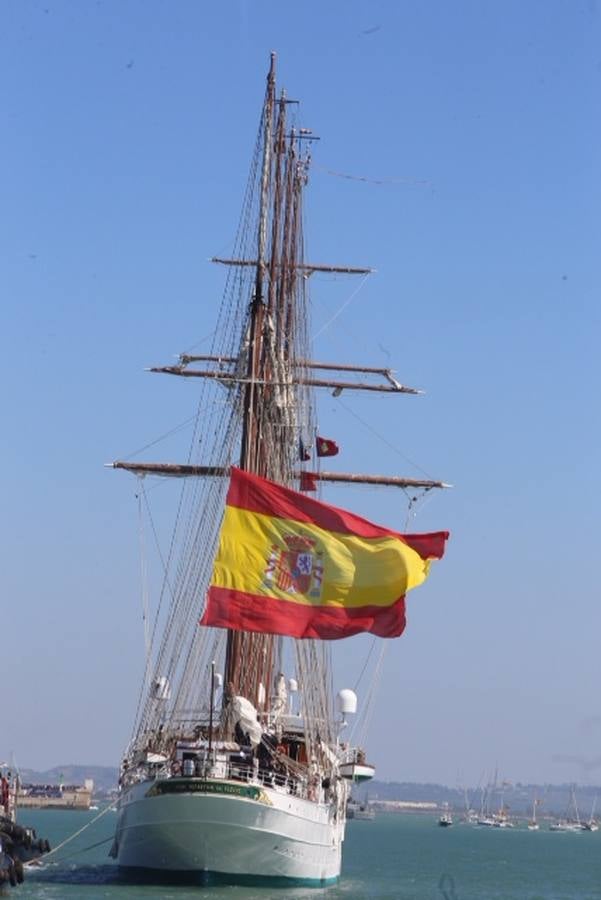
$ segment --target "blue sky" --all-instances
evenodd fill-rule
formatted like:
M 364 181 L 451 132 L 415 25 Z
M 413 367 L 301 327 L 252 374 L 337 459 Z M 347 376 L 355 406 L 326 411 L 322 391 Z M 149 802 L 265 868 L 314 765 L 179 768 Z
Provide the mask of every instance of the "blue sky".
M 447 556 L 425 586 L 408 597 L 408 631 L 389 647 L 367 748 L 382 778 L 474 782 L 495 766 L 509 780 L 601 782 L 601 614 L 599 610 L 599 317 L 601 17 L 596 1 L 308 3 L 205 3 L 150 0 L 6 0 L 0 7 L 3 148 L 0 255 L 3 304 L 3 511 L 1 519 L 4 683 L 12 684 L 13 713 L 1 730 L 0 757 L 13 751 L 23 767 L 78 762 L 115 764 L 129 735 L 142 661 L 135 480 L 103 468 L 103 462 L 128 455 L 194 413 L 194 385 L 144 373 L 210 335 L 224 272 L 206 262 L 232 245 L 254 140 L 270 50 L 277 50 L 279 83 L 302 102 L 303 123 L 320 135 L 307 200 L 308 258 L 373 267 L 378 270 L 315 342 L 315 358 L 393 366 L 400 380 L 428 391 L 424 397 L 322 397 L 319 428 L 343 446 L 334 468 L 417 476 L 409 460 L 456 487 L 430 501 L 412 522 L 413 530 L 452 530 Z M 399 529 L 406 521 L 404 498 L 392 491 L 331 488 L 323 498 Z M 313 277 L 314 332 L 339 311 L 357 285 L 349 280 Z M 358 638 L 339 648 L 338 687 L 352 684 L 368 639 Z M 145 458 L 176 459 L 186 441 L 163 444 Z M 331 171 L 373 180 L 337 178 Z

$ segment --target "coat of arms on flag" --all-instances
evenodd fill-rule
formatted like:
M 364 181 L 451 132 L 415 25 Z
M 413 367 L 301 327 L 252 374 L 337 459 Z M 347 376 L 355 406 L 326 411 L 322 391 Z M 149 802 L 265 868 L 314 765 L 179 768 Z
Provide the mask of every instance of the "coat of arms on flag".
M 273 543 L 264 574 L 264 583 L 266 587 L 272 587 L 274 583 L 281 590 L 291 594 L 302 594 L 316 598 L 320 598 L 323 578 L 323 553 L 315 549 L 317 541 L 301 535 L 287 534 L 283 536 L 284 546 Z

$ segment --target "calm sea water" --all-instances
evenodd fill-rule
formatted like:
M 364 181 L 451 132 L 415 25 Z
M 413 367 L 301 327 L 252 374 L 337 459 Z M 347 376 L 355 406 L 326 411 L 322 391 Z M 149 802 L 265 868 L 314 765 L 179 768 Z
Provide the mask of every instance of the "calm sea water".
M 337 886 L 325 889 L 288 889 L 232 887 L 177 887 L 129 885 L 119 881 L 115 868 L 107 856 L 116 816 L 110 811 L 57 854 L 56 863 L 37 870 L 27 870 L 25 885 L 7 894 L 25 900 L 148 900 L 269 900 L 391 900 L 601 900 L 601 832 L 576 834 L 490 829 L 458 824 L 448 829 L 438 828 L 433 817 L 382 814 L 372 822 L 348 822 L 342 879 Z M 54 846 L 99 814 L 95 812 L 23 811 L 21 822 L 32 826 Z M 105 842 L 82 854 L 77 852 L 99 842 Z

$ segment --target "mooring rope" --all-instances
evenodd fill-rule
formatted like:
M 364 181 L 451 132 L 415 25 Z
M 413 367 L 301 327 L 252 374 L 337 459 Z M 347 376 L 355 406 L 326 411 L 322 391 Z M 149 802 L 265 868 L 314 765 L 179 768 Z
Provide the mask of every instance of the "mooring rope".
M 40 865 L 40 861 L 42 858 L 45 862 L 49 857 L 57 852 L 64 846 L 69 843 L 102 817 L 108 812 L 115 809 L 115 804 L 110 804 L 95 817 L 47 853 L 42 856 L 23 864 L 27 867 Z M 75 852 L 80 853 L 90 849 L 99 844 L 96 844 L 82 850 Z M 105 843 L 113 837 L 111 837 L 98 843 Z

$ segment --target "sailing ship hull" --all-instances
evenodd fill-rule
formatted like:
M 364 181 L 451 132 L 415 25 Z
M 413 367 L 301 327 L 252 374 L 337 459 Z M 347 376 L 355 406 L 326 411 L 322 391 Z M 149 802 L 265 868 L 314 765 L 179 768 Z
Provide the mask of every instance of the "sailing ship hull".
M 189 782 L 180 792 L 161 793 L 161 786 L 173 781 L 164 782 L 147 781 L 129 788 L 121 799 L 113 854 L 121 868 L 158 876 L 203 882 L 214 879 L 235 882 L 280 881 L 319 885 L 334 883 L 340 875 L 342 841 L 344 837 L 344 819 L 334 819 L 332 808 L 264 786 L 242 784 L 234 781 Z

